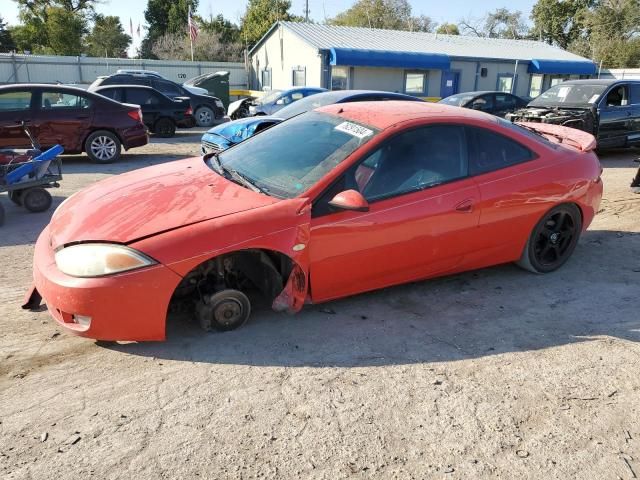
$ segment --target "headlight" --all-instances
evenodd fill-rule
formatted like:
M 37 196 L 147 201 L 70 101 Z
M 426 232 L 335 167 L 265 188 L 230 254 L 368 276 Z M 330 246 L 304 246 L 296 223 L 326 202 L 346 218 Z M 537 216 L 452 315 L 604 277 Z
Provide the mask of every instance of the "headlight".
M 216 106 L 220 108 L 224 108 L 224 106 L 223 102 L 219 100 L 215 100 L 215 102 Z
M 125 246 L 115 244 L 93 243 L 87 243 L 70 246 L 59 250 L 55 253 L 55 259 L 58 269 L 68 275 L 76 277 L 96 277 L 123 272 L 157 264 L 154 260 L 135 250 Z

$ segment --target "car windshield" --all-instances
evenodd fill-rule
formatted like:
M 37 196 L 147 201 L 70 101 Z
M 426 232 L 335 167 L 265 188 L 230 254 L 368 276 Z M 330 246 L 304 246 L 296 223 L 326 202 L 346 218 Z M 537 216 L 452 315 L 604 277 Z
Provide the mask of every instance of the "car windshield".
M 475 96 L 471 95 L 454 95 L 443 99 L 438 103 L 441 103 L 456 106 L 461 106 L 471 100 Z
M 344 160 L 359 147 L 376 136 L 378 130 L 339 117 L 318 112 L 309 112 L 269 128 L 268 134 L 254 136 L 230 149 L 219 154 L 218 159 L 222 167 L 228 171 L 234 171 L 265 192 L 279 198 L 292 198 L 302 194 Z M 216 170 L 213 160 L 209 159 L 209 166 Z
M 587 107 L 596 103 L 606 89 L 607 85 L 571 84 L 561 84 L 552 87 L 540 95 L 529 104 L 529 106 L 566 106 Z
M 273 115 L 283 119 L 288 119 L 302 113 L 313 110 L 317 108 L 331 104 L 336 103 L 336 99 L 335 96 L 331 95 L 314 94 L 297 101 L 285 107 Z
M 275 101 L 279 98 L 283 91 L 279 90 L 272 90 L 269 92 L 265 93 L 265 95 L 257 100 L 256 103 L 261 105 L 270 103 Z

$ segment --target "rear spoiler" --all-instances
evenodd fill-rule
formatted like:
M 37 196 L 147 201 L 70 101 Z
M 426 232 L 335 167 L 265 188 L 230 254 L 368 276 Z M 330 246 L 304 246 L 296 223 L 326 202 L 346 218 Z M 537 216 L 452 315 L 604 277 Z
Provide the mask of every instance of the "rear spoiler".
M 553 124 L 530 122 L 516 122 L 516 124 L 535 131 L 542 135 L 552 137 L 560 143 L 566 143 L 581 151 L 586 152 L 594 150 L 597 145 L 596 137 L 585 131 Z

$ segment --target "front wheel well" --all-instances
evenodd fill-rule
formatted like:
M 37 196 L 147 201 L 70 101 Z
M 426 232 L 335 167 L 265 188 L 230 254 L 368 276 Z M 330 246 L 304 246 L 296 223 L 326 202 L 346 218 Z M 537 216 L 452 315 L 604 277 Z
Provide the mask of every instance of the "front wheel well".
M 208 296 L 225 289 L 233 289 L 245 292 L 259 292 L 271 303 L 283 289 L 295 263 L 291 258 L 281 252 L 265 249 L 247 249 L 227 253 L 212 258 L 200 264 L 187 273 L 175 289 L 172 298 L 172 303 L 181 302 L 197 302 Z

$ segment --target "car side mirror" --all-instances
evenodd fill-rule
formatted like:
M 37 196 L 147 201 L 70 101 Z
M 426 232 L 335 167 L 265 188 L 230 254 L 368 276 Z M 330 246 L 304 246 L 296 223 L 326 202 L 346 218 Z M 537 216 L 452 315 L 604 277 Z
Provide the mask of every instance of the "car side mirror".
M 338 210 L 346 210 L 364 212 L 369 211 L 369 205 L 366 199 L 362 195 L 362 194 L 355 190 L 346 190 L 334 196 L 332 200 L 328 203 L 332 208 Z
M 473 104 L 472 102 L 471 108 L 477 110 L 481 110 L 483 106 L 483 103 L 479 102 L 474 102 Z

